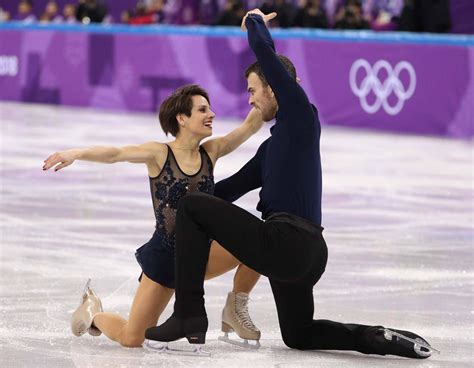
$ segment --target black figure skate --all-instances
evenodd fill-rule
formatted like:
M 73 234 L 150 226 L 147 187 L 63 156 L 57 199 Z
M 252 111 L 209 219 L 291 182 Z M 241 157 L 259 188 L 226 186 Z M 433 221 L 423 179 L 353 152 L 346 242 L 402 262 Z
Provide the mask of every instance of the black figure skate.
M 207 316 L 184 318 L 178 318 L 173 315 L 165 322 L 159 326 L 148 328 L 145 333 L 145 338 L 152 341 L 157 341 L 167 343 L 157 346 L 150 342 L 146 345 L 152 349 L 165 353 L 182 355 L 201 356 L 210 356 L 209 352 L 202 350 L 202 347 L 205 343 L 205 338 L 208 327 L 208 323 Z M 185 350 L 173 349 L 168 346 L 168 343 L 178 340 L 186 337 L 189 343 L 197 346 L 192 350 Z
M 375 349 L 378 354 L 385 355 L 393 355 L 417 359 L 425 359 L 431 356 L 432 352 L 440 353 L 440 351 L 434 348 L 425 340 L 414 333 L 407 331 L 386 328 L 378 326 L 368 328 L 366 332 L 365 332 L 368 343 Z

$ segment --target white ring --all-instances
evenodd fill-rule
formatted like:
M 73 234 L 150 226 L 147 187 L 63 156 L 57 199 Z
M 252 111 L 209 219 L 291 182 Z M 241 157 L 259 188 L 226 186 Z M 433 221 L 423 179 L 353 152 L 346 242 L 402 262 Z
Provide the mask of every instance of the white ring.
M 393 69 L 389 62 L 383 59 L 376 62 L 372 67 L 368 61 L 364 59 L 357 59 L 352 65 L 349 74 L 349 82 L 352 92 L 359 98 L 361 106 L 365 112 L 372 114 L 376 113 L 381 106 L 388 115 L 396 115 L 400 113 L 403 108 L 405 101 L 412 97 L 416 88 L 416 74 L 412 65 L 406 61 L 400 61 Z M 409 84 L 406 89 L 399 77 L 403 70 L 406 70 L 409 76 Z M 366 75 L 358 86 L 356 81 L 357 74 L 362 69 Z M 387 77 L 382 83 L 378 77 L 379 71 L 386 71 Z M 372 91 L 376 97 L 375 101 L 371 104 L 367 101 L 367 97 Z M 388 101 L 392 93 L 397 97 L 397 101 L 393 107 Z

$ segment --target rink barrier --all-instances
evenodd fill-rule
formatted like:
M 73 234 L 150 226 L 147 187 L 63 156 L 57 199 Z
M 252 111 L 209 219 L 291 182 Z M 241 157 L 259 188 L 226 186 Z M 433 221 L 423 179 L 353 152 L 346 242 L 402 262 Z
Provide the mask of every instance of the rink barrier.
M 209 91 L 213 108 L 219 117 L 243 117 L 248 109 L 246 87 L 242 71 L 255 59 L 248 46 L 245 33 L 234 27 L 203 27 L 155 26 L 133 27 L 122 25 L 28 25 L 13 22 L 0 24 L 0 100 L 43 103 L 111 109 L 121 111 L 156 111 L 158 105 L 174 88 L 187 83 L 199 83 Z M 294 62 L 307 94 L 317 107 L 323 124 L 421 134 L 457 137 L 472 137 L 474 109 L 474 35 L 442 35 L 399 33 L 379 33 L 368 31 L 273 30 L 277 51 L 290 57 Z

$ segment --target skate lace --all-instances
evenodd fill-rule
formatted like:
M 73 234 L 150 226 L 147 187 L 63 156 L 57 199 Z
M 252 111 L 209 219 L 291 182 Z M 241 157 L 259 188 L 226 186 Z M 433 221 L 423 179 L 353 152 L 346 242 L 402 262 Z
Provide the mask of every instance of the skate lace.
M 257 330 L 257 329 L 250 317 L 249 313 L 248 312 L 248 298 L 237 295 L 235 299 L 235 310 L 237 317 L 239 323 L 245 327 L 251 330 Z

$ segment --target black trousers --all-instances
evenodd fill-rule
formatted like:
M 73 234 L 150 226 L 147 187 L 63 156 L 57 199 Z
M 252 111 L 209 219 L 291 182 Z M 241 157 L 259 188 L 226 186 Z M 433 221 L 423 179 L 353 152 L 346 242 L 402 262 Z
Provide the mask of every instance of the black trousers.
M 298 217 L 286 213 L 274 214 L 264 222 L 237 206 L 207 194 L 195 193 L 183 197 L 179 203 L 176 222 L 176 266 L 175 289 L 176 297 L 174 313 L 177 317 L 185 318 L 205 315 L 203 283 L 209 254 L 210 243 L 209 239 L 214 239 L 244 264 L 269 278 L 277 309 L 282 338 L 288 347 L 299 349 L 354 350 L 364 353 L 373 353 L 365 341 L 363 332 L 368 326 L 352 324 L 346 324 L 325 320 L 313 320 L 314 309 L 313 288 L 324 272 L 327 261 L 327 249 L 320 227 Z

